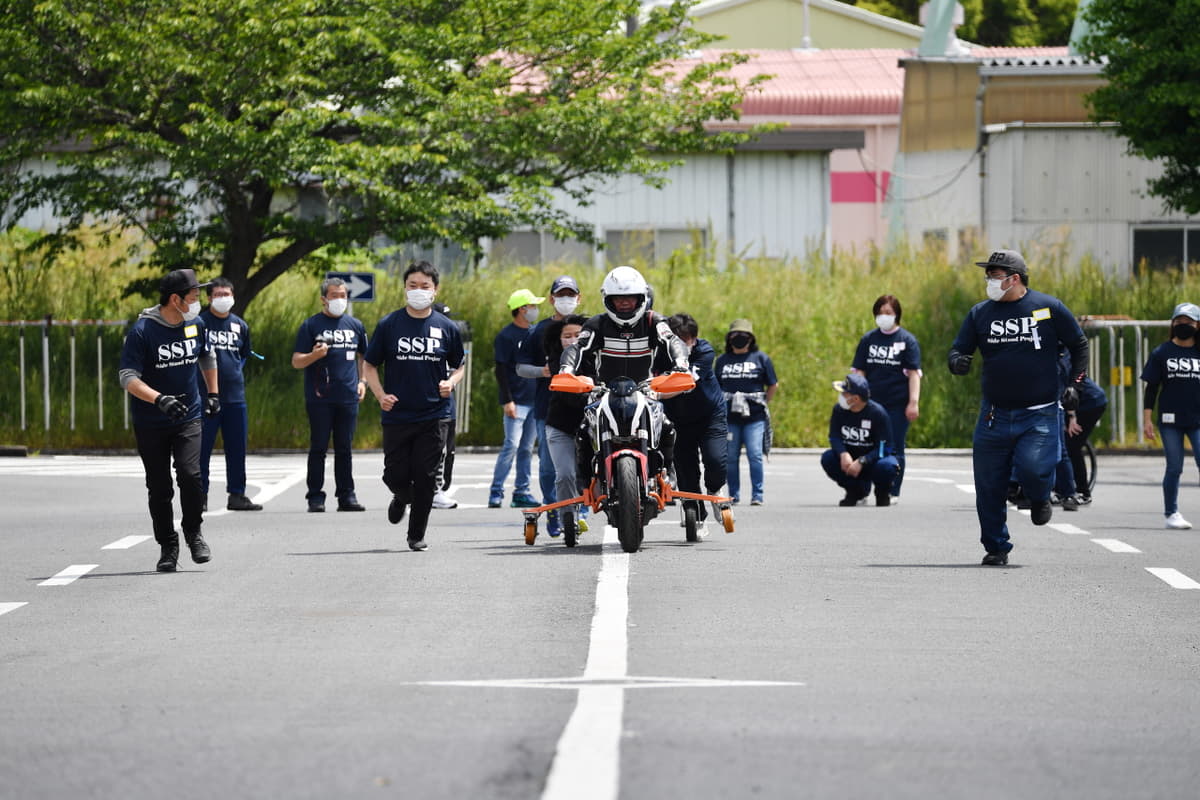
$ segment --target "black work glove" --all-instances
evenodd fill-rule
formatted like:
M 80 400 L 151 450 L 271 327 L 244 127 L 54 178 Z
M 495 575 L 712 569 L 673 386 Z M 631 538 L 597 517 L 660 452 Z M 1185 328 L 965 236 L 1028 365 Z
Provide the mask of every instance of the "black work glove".
M 1064 390 L 1060 398 L 1060 402 L 1064 410 L 1069 411 L 1074 411 L 1078 409 L 1080 397 L 1078 388 L 1074 385 L 1068 385 Z
M 204 415 L 207 417 L 213 417 L 219 414 L 221 409 L 218 393 L 208 393 L 204 403 Z
M 155 406 L 174 422 L 182 422 L 188 415 L 188 405 L 175 395 L 161 394 L 155 399 Z
M 955 350 L 951 350 L 949 354 L 948 365 L 951 372 L 956 375 L 964 375 L 968 374 L 972 360 L 972 355 L 961 353 Z

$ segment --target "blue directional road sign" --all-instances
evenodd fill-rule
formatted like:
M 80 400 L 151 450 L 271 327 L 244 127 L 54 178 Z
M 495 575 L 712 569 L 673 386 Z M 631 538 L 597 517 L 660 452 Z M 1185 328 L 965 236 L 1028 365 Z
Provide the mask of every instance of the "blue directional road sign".
M 345 282 L 347 286 L 349 301 L 354 302 L 373 302 L 375 298 L 375 274 L 370 272 L 331 272 L 326 272 L 326 278 L 339 278 Z

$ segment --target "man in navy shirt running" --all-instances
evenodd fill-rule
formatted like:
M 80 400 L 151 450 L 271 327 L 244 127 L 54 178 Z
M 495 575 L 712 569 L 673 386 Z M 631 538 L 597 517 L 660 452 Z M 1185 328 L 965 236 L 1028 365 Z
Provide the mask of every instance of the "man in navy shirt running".
M 424 260 L 410 265 L 404 274 L 407 306 L 387 315 L 377 324 L 365 356 L 365 379 L 382 409 L 384 464 L 383 480 L 393 495 L 388 510 L 388 522 L 398 524 L 408 511 L 408 547 L 416 552 L 426 550 L 425 534 L 436 488 L 436 479 L 446 437 L 452 392 L 465 375 L 463 344 L 457 324 L 431 307 L 439 284 L 439 272 Z
M 321 312 L 305 320 L 299 327 L 291 363 L 294 368 L 304 370 L 306 409 L 310 424 L 310 443 L 307 468 L 307 500 L 309 512 L 324 512 L 326 495 L 324 488 L 326 454 L 331 434 L 335 451 L 334 460 L 335 491 L 338 502 L 337 511 L 365 511 L 356 498 L 352 467 L 352 448 L 359 404 L 365 396 L 366 384 L 360 373 L 361 357 L 367 346 L 366 328 L 361 321 L 347 314 L 349 298 L 345 282 L 338 278 L 326 278 L 321 285 Z
M 205 497 L 204 510 L 207 511 L 207 496 L 209 488 L 209 463 L 218 432 L 222 435 L 226 471 L 227 509 L 237 511 L 261 511 L 262 506 L 253 502 L 245 495 L 246 485 L 245 461 L 247 445 L 248 415 L 246 403 L 243 367 L 251 352 L 250 329 L 246 321 L 232 312 L 235 301 L 232 282 L 223 277 L 216 277 L 209 285 L 210 306 L 199 315 L 205 325 L 210 347 L 216 355 L 221 408 L 218 414 L 204 418 L 201 449 L 201 472 Z
M 179 546 L 173 516 L 172 458 L 179 487 L 182 516 L 181 526 L 194 563 L 208 563 L 212 553 L 201 535 L 203 490 L 200 466 L 201 414 L 212 417 L 220 412 L 216 358 L 209 347 L 204 324 L 200 319 L 199 283 L 193 269 L 180 269 L 169 272 L 161 281 L 159 305 L 144 309 L 126 334 L 119 364 L 119 383 L 132 396 L 131 413 L 138 451 L 144 465 L 149 508 L 156 542 L 160 545 L 159 572 L 176 572 Z M 200 378 L 205 384 L 206 396 L 201 399 Z
M 996 249 L 985 262 L 975 262 L 985 270 L 988 299 L 970 309 L 947 357 L 950 370 L 955 375 L 967 375 L 975 349 L 983 354 L 982 403 L 973 438 L 973 467 L 981 541 L 986 551 L 982 564 L 988 566 L 1006 565 L 1012 547 L 1006 522 L 1008 481 L 1013 470 L 1031 503 L 1030 514 L 1033 525 L 1045 525 L 1051 518 L 1050 493 L 1060 455 L 1059 397 L 1068 405 L 1078 396 L 1077 384 L 1086 376 L 1088 342 L 1073 314 L 1059 299 L 1028 288 L 1028 269 L 1020 252 Z M 1070 375 L 1066 391 L 1061 390 L 1057 362 L 1060 343 L 1070 352 Z
M 830 448 L 821 455 L 821 464 L 827 475 L 846 491 L 838 505 L 851 508 L 868 496 L 874 486 L 877 507 L 890 505 L 892 483 L 899 468 L 894 446 L 888 413 L 879 403 L 870 399 L 870 385 L 865 377 L 852 372 L 842 381 L 837 381 L 832 385 L 841 395 L 831 414 L 829 429 Z

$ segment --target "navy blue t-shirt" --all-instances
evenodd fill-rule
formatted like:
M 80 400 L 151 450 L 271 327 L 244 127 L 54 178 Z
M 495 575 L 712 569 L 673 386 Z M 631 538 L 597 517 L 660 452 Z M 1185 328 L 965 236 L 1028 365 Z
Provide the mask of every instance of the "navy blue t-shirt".
M 713 368 L 715 353 L 714 348 L 707 340 L 697 339 L 689 355 L 689 363 L 690 371 L 697 384 L 696 388 L 680 396 L 661 401 L 665 412 L 672 422 L 683 424 L 707 421 L 718 413 L 723 418 L 726 412 L 726 403 L 723 390 L 717 380 Z
M 1005 409 L 1030 408 L 1055 403 L 1060 395 L 1057 360 L 1060 344 L 1070 347 L 1084 336 L 1073 314 L 1055 297 L 1028 289 L 1021 299 L 1010 302 L 986 300 L 973 307 L 968 313 L 952 346 L 958 352 L 971 355 L 977 348 L 983 356 L 982 387 L 984 401 Z
M 537 323 L 529 332 L 527 341 L 518 354 L 517 363 L 535 365 L 539 367 L 547 365 L 545 346 L 545 337 L 546 329 L 557 320 L 552 316 Z M 534 378 L 535 388 L 533 407 L 533 414 L 536 419 L 544 420 L 547 416 L 551 395 L 549 386 L 550 378 Z
M 1141 379 L 1150 384 L 1158 384 L 1161 388 L 1157 403 L 1157 420 L 1160 425 L 1170 425 L 1182 428 L 1200 427 L 1200 351 L 1193 347 L 1183 347 L 1169 341 L 1160 345 L 1152 351 L 1141 373 Z
M 507 383 L 509 396 L 505 398 L 503 386 L 499 387 L 499 401 L 502 406 L 510 400 L 518 405 L 530 406 L 534 403 L 536 388 L 534 379 L 518 377 L 516 370 L 516 365 L 522 356 L 522 350 L 528 346 L 530 330 L 519 326 L 511 322 L 501 330 L 494 339 L 494 359 L 499 370 L 503 370 Z
M 717 357 L 714 369 L 718 382 L 724 393 L 728 395 L 738 392 L 749 394 L 763 392 L 778 382 L 772 361 L 765 353 L 755 350 L 744 354 L 724 353 Z M 750 414 L 746 416 L 735 414 L 731 406 L 727 417 L 732 421 L 740 423 L 766 418 L 766 408 L 761 404 L 751 401 L 749 405 Z
M 382 383 L 385 393 L 394 395 L 398 399 L 390 410 L 381 413 L 382 424 L 398 424 L 420 422 L 451 417 L 452 397 L 440 397 L 438 385 L 463 363 L 464 349 L 458 325 L 442 314 L 433 311 L 427 318 L 414 318 L 403 308 L 386 315 L 378 324 L 367 348 L 365 360 L 382 371 Z
M 871 398 L 887 408 L 907 406 L 909 400 L 908 373 L 921 369 L 921 355 L 918 340 L 908 331 L 900 327 L 887 334 L 877 328 L 862 336 L 851 367 L 864 373 L 870 385 Z
M 333 331 L 334 339 L 325 357 L 318 360 L 304 369 L 305 403 L 333 403 L 342 404 L 358 402 L 357 386 L 359 380 L 357 354 L 365 353 L 368 344 L 365 326 L 356 318 L 345 315 L 335 318 L 320 312 L 304 321 L 299 327 L 293 352 L 305 354 L 312 351 L 318 335 L 325 331 Z
M 120 357 L 119 370 L 129 370 L 138 374 L 143 382 L 160 393 L 172 395 L 185 395 L 189 413 L 186 419 L 177 422 L 170 419 L 153 404 L 130 395 L 130 405 L 133 425 L 164 428 L 199 419 L 201 414 L 201 375 L 198 365 L 200 356 L 210 351 L 203 322 L 200 318 L 174 326 L 167 326 L 152 318 L 140 317 L 127 332 Z
M 855 459 L 863 458 L 864 464 L 871 464 L 888 455 L 894 455 L 894 445 L 892 441 L 889 416 L 883 407 L 873 400 L 868 400 L 862 411 L 854 412 L 835 404 L 831 414 L 829 432 L 830 446 L 836 454 L 847 452 Z
M 243 319 L 231 313 L 222 319 L 206 309 L 199 315 L 206 325 L 209 347 L 216 353 L 218 374 L 219 396 L 221 404 L 245 404 L 245 389 L 243 368 L 251 349 L 249 326 Z

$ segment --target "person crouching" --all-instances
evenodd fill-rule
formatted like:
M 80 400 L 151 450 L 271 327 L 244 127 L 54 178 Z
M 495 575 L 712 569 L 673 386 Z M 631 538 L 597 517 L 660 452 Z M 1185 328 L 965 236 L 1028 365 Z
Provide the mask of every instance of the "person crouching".
M 831 413 L 829 436 L 831 448 L 821 455 L 821 464 L 827 475 L 846 491 L 838 506 L 853 507 L 869 495 L 873 486 L 877 506 L 890 506 L 890 487 L 898 469 L 887 412 L 882 406 L 870 399 L 869 383 L 865 377 L 851 373 L 843 380 L 834 382 L 833 387 L 841 394 Z

